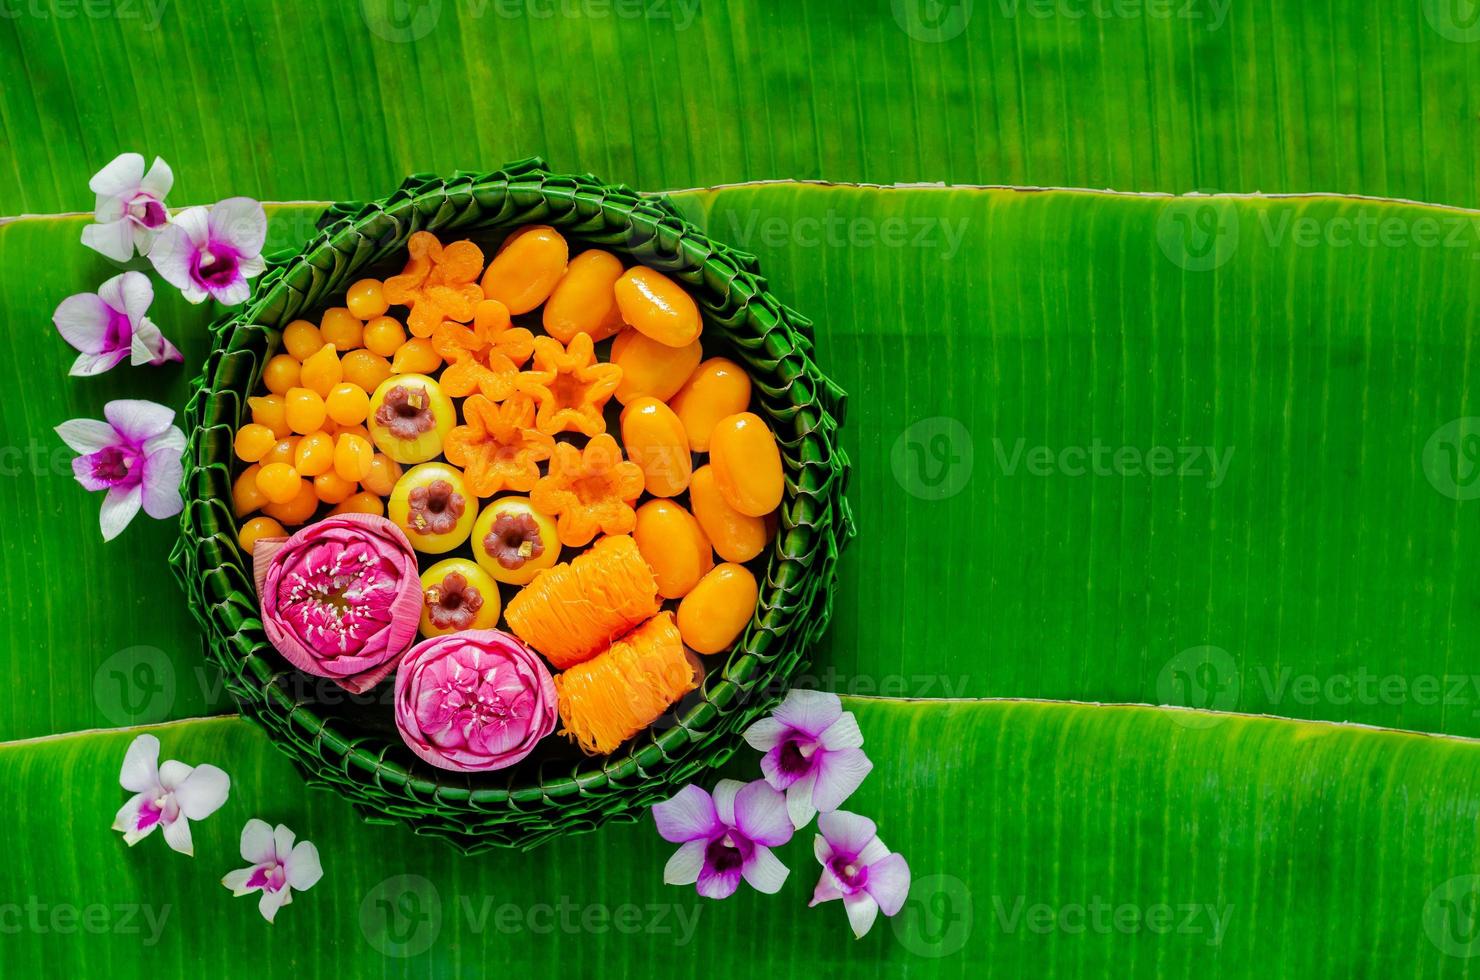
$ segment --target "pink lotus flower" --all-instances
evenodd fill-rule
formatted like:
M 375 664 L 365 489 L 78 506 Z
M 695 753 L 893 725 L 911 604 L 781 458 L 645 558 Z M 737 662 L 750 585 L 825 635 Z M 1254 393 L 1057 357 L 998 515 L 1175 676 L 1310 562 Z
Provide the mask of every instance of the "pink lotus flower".
M 393 671 L 416 634 L 422 601 L 415 555 L 404 534 L 389 520 L 371 514 L 344 514 L 307 525 L 289 538 L 259 541 L 253 557 L 264 629 L 270 642 L 291 664 L 307 673 L 328 678 L 353 693 L 363 693 Z
M 248 821 L 242 831 L 240 847 L 241 857 L 252 865 L 229 873 L 220 880 L 237 898 L 260 890 L 258 909 L 269 923 L 273 922 L 279 908 L 291 903 L 293 890 L 305 891 L 322 879 L 323 872 L 316 846 L 308 841 L 295 842 L 295 834 L 283 824 L 274 828 L 263 820 L 254 818 Z
M 395 718 L 403 738 L 416 755 L 433 766 L 454 771 L 469 772 L 503 769 L 524 759 L 554 728 L 558 706 L 553 681 L 542 661 L 518 639 L 500 630 L 471 630 L 423 640 L 409 652 L 402 663 L 395 681 Z
M 262 253 L 267 225 L 265 212 L 260 202 L 244 197 L 233 197 L 221 201 L 210 208 L 194 207 L 181 212 L 159 237 L 148 255 L 156 270 L 167 281 L 179 288 L 187 302 L 200 303 L 210 296 L 225 306 L 243 303 L 251 295 L 248 281 L 266 268 Z
M 660 835 L 667 841 L 683 844 L 665 865 L 664 883 L 681 885 L 695 883 L 699 895 L 720 900 L 734 894 L 742 877 L 761 893 L 777 893 L 790 872 L 769 849 L 787 843 L 794 833 L 782 795 L 759 779 L 746 785 L 734 780 L 720 780 L 712 796 L 696 785 L 688 785 L 672 798 L 651 807 Z
M 824 868 L 808 907 L 842 898 L 853 933 L 860 938 L 869 931 L 880 911 L 886 916 L 894 916 L 903 905 L 910 887 L 910 871 L 902 855 L 891 853 L 878 837 L 873 820 L 845 811 L 822 814 L 818 819 L 820 834 L 815 837 L 814 852 Z
M 168 164 L 157 156 L 146 175 L 143 155 L 123 152 L 90 179 L 89 187 L 96 194 L 95 223 L 82 228 L 82 243 L 117 262 L 128 262 L 136 251 L 141 255 L 148 254 L 160 231 L 169 221 L 164 199 L 173 185 L 173 174 Z
M 226 773 L 212 765 L 189 766 L 172 759 L 158 765 L 160 743 L 154 735 L 141 734 L 130 743 L 120 773 L 120 785 L 134 794 L 116 814 L 112 828 L 123 833 L 125 843 L 131 846 L 162 827 L 165 841 L 175 851 L 193 856 L 193 844 L 188 820 L 201 820 L 213 813 L 225 802 L 229 794 L 230 780 Z
M 145 315 L 154 298 L 153 284 L 141 272 L 127 271 L 104 282 L 95 293 L 76 294 L 63 300 L 54 313 L 53 322 L 65 340 L 81 353 L 68 372 L 73 376 L 90 376 L 109 370 L 128 357 L 133 365 L 160 365 L 170 361 L 183 361 L 182 355 L 162 334 L 157 326 Z
M 765 754 L 760 765 L 767 782 L 777 790 L 785 790 L 788 810 L 795 828 L 803 828 L 817 812 L 834 811 L 854 792 L 873 767 L 862 749 L 863 738 L 852 712 L 843 712 L 837 694 L 793 689 L 769 717 L 755 722 L 744 734 L 747 743 Z
M 73 462 L 74 477 L 88 491 L 107 490 L 100 514 L 100 522 L 104 540 L 113 540 L 131 521 L 141 506 L 150 517 L 164 519 L 181 512 L 182 455 L 185 443 L 183 432 L 172 424 L 174 411 L 160 404 L 142 400 L 114 400 L 104 406 L 106 422 L 87 419 L 71 419 L 54 429 L 67 445 L 80 455 Z

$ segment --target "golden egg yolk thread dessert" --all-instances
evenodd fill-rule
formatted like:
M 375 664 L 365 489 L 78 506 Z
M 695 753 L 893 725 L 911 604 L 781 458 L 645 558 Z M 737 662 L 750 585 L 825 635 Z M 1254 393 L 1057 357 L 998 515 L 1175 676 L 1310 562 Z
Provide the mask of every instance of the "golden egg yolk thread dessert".
M 572 737 L 588 755 L 606 755 L 657 720 L 666 710 L 699 684 L 696 674 L 685 652 L 672 612 L 662 612 L 618 640 L 594 658 L 570 668 L 554 678 L 563 733 Z
M 630 535 L 603 537 L 588 551 L 572 560 L 544 570 L 509 602 L 505 614 L 510 627 L 519 638 L 546 657 L 555 668 L 564 670 L 591 658 L 617 638 L 659 611 L 656 579 Z

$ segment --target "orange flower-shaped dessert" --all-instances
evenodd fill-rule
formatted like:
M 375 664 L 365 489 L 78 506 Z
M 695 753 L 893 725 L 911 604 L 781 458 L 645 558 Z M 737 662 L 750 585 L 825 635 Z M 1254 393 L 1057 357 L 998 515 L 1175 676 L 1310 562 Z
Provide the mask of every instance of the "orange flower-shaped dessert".
M 433 349 L 449 363 L 440 380 L 444 392 L 453 397 L 464 397 L 476 391 L 495 401 L 501 401 L 513 394 L 519 369 L 532 355 L 534 335 L 525 328 L 512 326 L 508 309 L 497 300 L 484 300 L 477 303 L 472 328 L 449 320 L 437 326 L 432 336 Z
M 410 236 L 407 246 L 410 258 L 402 273 L 384 280 L 383 295 L 389 303 L 410 307 L 408 326 L 415 337 L 428 338 L 444 319 L 465 323 L 473 319 L 476 305 L 484 298 L 476 279 L 482 271 L 483 255 L 481 249 L 470 241 L 460 241 L 444 247 L 433 233 L 422 231 Z
M 534 398 L 538 406 L 536 428 L 550 435 L 568 431 L 593 436 L 604 432 L 606 428 L 602 410 L 620 382 L 622 375 L 621 366 L 596 361 L 591 336 L 577 332 L 567 348 L 552 337 L 535 337 L 533 369 L 520 374 L 516 381 L 517 390 Z
M 563 544 L 573 547 L 585 546 L 600 532 L 610 535 L 622 535 L 633 531 L 636 521 L 633 505 L 643 491 L 644 481 L 642 470 L 634 463 L 624 460 L 619 446 L 611 435 L 603 433 L 592 438 L 583 451 L 567 443 L 557 444 L 550 462 L 548 474 L 537 481 L 530 496 L 531 504 L 538 510 L 555 517 L 557 534 Z
M 479 497 L 488 497 L 505 490 L 529 492 L 539 479 L 538 462 L 549 458 L 555 447 L 554 438 L 533 428 L 535 412 L 533 403 L 528 397 L 516 396 L 499 405 L 479 393 L 467 398 L 463 404 L 464 424 L 453 428 L 444 439 L 444 452 L 449 462 L 464 469 L 464 479 L 471 491 Z

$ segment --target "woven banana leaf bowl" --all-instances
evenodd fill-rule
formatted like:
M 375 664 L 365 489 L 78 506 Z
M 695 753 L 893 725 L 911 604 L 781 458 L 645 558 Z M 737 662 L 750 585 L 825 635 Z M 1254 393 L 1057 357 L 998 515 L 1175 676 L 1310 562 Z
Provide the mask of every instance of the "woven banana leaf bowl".
M 564 834 L 590 830 L 609 820 L 635 821 L 648 807 L 730 758 L 746 726 L 772 706 L 801 668 L 829 618 L 838 554 L 854 531 L 844 494 L 849 465 L 837 442 L 845 396 L 814 363 L 810 322 L 773 296 L 753 257 L 709 239 L 664 201 L 582 175 L 554 174 L 533 159 L 489 173 L 412 177 L 382 202 L 333 205 L 319 218 L 317 235 L 294 254 L 273 257 L 247 305 L 212 324 L 213 346 L 185 412 L 187 433 L 182 533 L 170 560 L 205 634 L 207 652 L 239 706 L 296 764 L 310 784 L 339 792 L 370 822 L 401 822 L 470 853 L 494 846 L 530 847 Z M 247 397 L 258 390 L 264 364 L 281 349 L 281 328 L 300 316 L 314 319 L 360 277 L 394 274 L 404 265 L 408 236 L 423 229 L 448 238 L 471 238 L 489 253 L 513 228 L 530 223 L 554 225 L 577 249 L 599 245 L 631 262 L 655 267 L 685 284 L 703 312 L 705 356 L 726 356 L 747 367 L 753 381 L 754 409 L 767 420 L 781 445 L 785 482 L 779 529 L 765 557 L 756 613 L 729 653 L 706 657 L 703 683 L 653 726 L 604 758 L 586 758 L 557 734 L 545 739 L 531 756 L 510 769 L 478 774 L 453 773 L 421 763 L 401 741 L 394 726 L 390 680 L 358 697 L 295 670 L 269 645 L 259 620 L 250 557 L 239 548 L 232 504 L 233 433 L 248 417 Z

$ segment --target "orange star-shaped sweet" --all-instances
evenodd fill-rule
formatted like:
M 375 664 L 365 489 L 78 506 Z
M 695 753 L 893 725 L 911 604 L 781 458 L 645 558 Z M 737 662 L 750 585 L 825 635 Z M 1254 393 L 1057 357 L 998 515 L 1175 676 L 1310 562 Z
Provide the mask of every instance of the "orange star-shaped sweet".
M 541 431 L 553 436 L 562 432 L 579 432 L 590 437 L 603 433 L 606 427 L 602 410 L 620 382 L 623 370 L 618 365 L 599 362 L 595 359 L 593 342 L 587 333 L 576 333 L 567 348 L 552 337 L 535 337 L 533 370 L 522 372 L 515 381 L 517 390 L 534 398 L 538 406 L 536 426 Z
M 384 296 L 389 303 L 410 307 L 407 325 L 414 337 L 429 338 L 445 319 L 465 323 L 473 319 L 476 304 L 484 298 L 476 279 L 482 271 L 483 253 L 472 241 L 460 241 L 444 247 L 433 233 L 421 231 L 410 236 L 407 246 L 410 257 L 402 273 L 384 280 Z
M 464 469 L 464 479 L 473 493 L 480 497 L 492 496 L 504 490 L 529 492 L 540 477 L 537 463 L 550 457 L 555 445 L 553 438 L 533 428 L 535 410 L 532 399 L 517 395 L 499 405 L 479 393 L 466 398 L 462 406 L 465 424 L 453 428 L 444 439 L 444 452 L 449 462 Z
M 584 451 L 568 443 L 557 444 L 549 465 L 549 472 L 535 483 L 529 498 L 535 509 L 555 517 L 558 537 L 566 546 L 579 547 L 588 544 L 599 532 L 610 535 L 627 534 L 634 529 L 636 521 L 633 505 L 643 491 L 643 473 L 636 464 L 623 459 L 621 449 L 611 435 L 603 433 L 591 438 Z
M 532 355 L 534 335 L 525 328 L 511 326 L 510 314 L 504 304 L 493 299 L 478 302 L 472 328 L 452 321 L 445 321 L 437 327 L 432 336 L 433 349 L 449 363 L 439 380 L 445 393 L 453 397 L 463 397 L 478 391 L 494 401 L 501 401 L 512 395 L 519 369 Z

